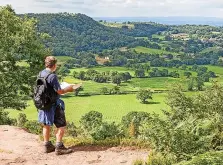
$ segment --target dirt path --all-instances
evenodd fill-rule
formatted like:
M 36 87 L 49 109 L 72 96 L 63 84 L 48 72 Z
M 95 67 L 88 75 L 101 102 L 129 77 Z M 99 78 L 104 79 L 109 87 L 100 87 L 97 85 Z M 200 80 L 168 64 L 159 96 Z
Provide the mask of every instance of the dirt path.
M 28 133 L 20 128 L 8 126 L 0 126 L 0 165 L 87 165 L 91 164 L 100 165 L 132 165 L 132 162 L 137 159 L 142 159 L 146 160 L 149 152 L 144 151 L 130 150 L 122 148 L 112 147 L 114 148 L 80 147 L 73 147 L 74 151 L 72 154 L 68 155 L 56 156 L 55 153 L 45 154 L 42 153 L 42 149 L 41 145 L 42 143 L 38 140 L 38 136 Z

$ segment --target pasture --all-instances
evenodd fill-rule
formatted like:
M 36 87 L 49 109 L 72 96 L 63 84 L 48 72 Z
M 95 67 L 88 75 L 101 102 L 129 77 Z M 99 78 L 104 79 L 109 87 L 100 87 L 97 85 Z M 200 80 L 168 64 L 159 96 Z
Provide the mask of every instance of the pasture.
M 141 53 L 156 54 L 162 55 L 163 54 L 169 54 L 178 55 L 178 54 L 174 52 L 164 51 L 166 50 L 156 49 L 148 48 L 140 46 L 138 46 L 132 49 L 139 53 L 141 52 Z
M 72 72 L 62 80 L 69 83 L 78 83 L 83 82 L 83 86 L 84 90 L 80 92 L 80 96 L 75 96 L 71 93 L 62 97 L 65 102 L 66 106 L 66 112 L 67 120 L 74 122 L 77 126 L 81 117 L 88 112 L 94 110 L 102 113 L 105 121 L 111 122 L 115 122 L 120 123 L 122 116 L 123 116 L 132 111 L 143 111 L 151 113 L 156 112 L 154 113 L 162 114 L 161 109 L 169 109 L 165 103 L 165 99 L 166 93 L 153 93 L 153 100 L 149 100 L 149 104 L 141 104 L 136 98 L 136 94 L 108 95 L 99 95 L 101 88 L 106 87 L 109 89 L 114 88 L 116 85 L 110 82 L 106 83 L 97 83 L 93 81 L 83 81 L 73 78 L 72 75 L 73 71 L 79 72 L 88 70 L 88 68 L 76 68 L 69 70 Z M 142 88 L 150 88 L 153 90 L 166 90 L 174 84 L 178 83 L 183 84 L 186 88 L 188 79 L 183 75 L 185 70 L 174 68 L 157 67 L 159 70 L 166 69 L 170 70 L 168 72 L 176 71 L 180 74 L 180 78 L 163 77 L 147 78 L 134 78 L 127 82 L 123 82 L 120 86 L 120 92 L 135 92 Z M 34 106 L 32 101 L 28 101 L 28 107 L 24 111 L 8 110 L 6 111 L 10 112 L 10 117 L 16 118 L 20 112 L 25 113 L 30 120 L 37 120 L 37 111 Z M 94 67 L 93 69 L 99 72 L 113 71 L 124 72 L 128 72 L 134 77 L 134 70 L 123 67 Z M 217 80 L 221 83 L 223 83 L 223 71 L 222 67 L 205 65 L 210 71 L 214 71 L 219 77 L 213 80 Z M 65 62 L 72 57 L 57 57 L 60 64 Z M 150 51 L 151 49 L 147 48 L 143 48 L 138 47 L 139 50 Z M 188 93 L 188 95 L 193 95 L 197 93 L 197 92 Z M 196 72 L 192 72 L 192 76 L 196 76 Z M 205 83 L 205 85 L 209 85 L 212 83 Z M 24 65 L 26 64 L 21 62 L 20 65 Z M 157 51 L 163 51 L 155 49 Z M 89 94 L 90 96 L 85 96 Z
M 103 95 L 83 97 L 67 96 L 63 96 L 63 100 L 65 101 L 66 111 L 66 116 L 68 121 L 71 121 L 78 125 L 81 117 L 85 114 L 90 111 L 97 111 L 102 113 L 105 121 L 111 122 L 115 122 L 119 123 L 124 115 L 125 115 L 129 112 L 134 111 L 145 111 L 145 112 L 161 114 L 161 109 L 167 109 L 167 105 L 165 105 L 165 99 L 166 93 L 153 94 L 153 100 L 149 100 L 149 104 L 141 104 L 136 98 L 136 94 L 124 95 Z M 6 111 L 10 112 L 10 117 L 16 118 L 21 112 L 26 114 L 29 120 L 37 120 L 37 111 L 32 101 L 28 101 L 28 107 L 24 111 L 8 110 Z

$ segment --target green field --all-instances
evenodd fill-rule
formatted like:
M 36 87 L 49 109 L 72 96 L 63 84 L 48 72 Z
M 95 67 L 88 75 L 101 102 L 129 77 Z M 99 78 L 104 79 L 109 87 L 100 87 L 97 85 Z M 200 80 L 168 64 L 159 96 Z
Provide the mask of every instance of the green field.
M 88 68 L 76 68 L 71 70 L 71 74 L 62 80 L 69 83 L 76 83 L 83 82 L 84 91 L 80 92 L 80 96 L 76 97 L 72 93 L 62 97 L 66 105 L 66 114 L 68 121 L 72 121 L 78 125 L 81 117 L 88 112 L 94 110 L 102 113 L 105 120 L 109 122 L 115 121 L 119 123 L 122 117 L 131 111 L 144 111 L 146 112 L 162 114 L 161 109 L 167 109 L 168 107 L 165 103 L 165 99 L 166 93 L 154 93 L 152 103 L 150 104 L 141 104 L 136 98 L 136 94 L 120 95 L 99 95 L 101 87 L 106 87 L 110 89 L 117 85 L 110 83 L 97 83 L 93 81 L 83 81 L 73 78 L 72 75 L 73 71 L 79 72 L 88 70 Z M 176 68 L 172 68 L 158 67 L 159 70 L 166 69 L 170 70 L 168 72 L 176 71 L 180 74 L 180 78 L 163 77 L 151 78 L 134 78 L 127 82 L 121 84 L 120 89 L 123 93 L 123 91 L 133 92 L 137 91 L 141 88 L 150 88 L 154 90 L 165 90 L 172 86 L 173 84 L 180 83 L 186 87 L 187 84 L 187 80 L 185 76 L 183 76 L 185 70 L 181 70 Z M 11 117 L 17 117 L 19 113 L 23 112 L 27 115 L 28 119 L 35 120 L 37 119 L 37 112 L 31 100 L 28 102 L 29 106 L 23 111 L 9 110 Z M 134 76 L 134 70 L 128 69 L 124 67 L 94 67 L 93 69 L 99 72 L 113 71 L 124 72 L 130 72 L 131 75 Z M 210 71 L 214 71 L 219 77 L 213 80 L 217 80 L 221 83 L 223 83 L 223 67 L 205 65 Z M 72 57 L 57 57 L 61 64 Z M 198 92 L 188 92 L 187 95 L 193 95 Z M 196 76 L 196 72 L 192 72 L 192 76 Z M 205 85 L 209 85 L 212 83 L 205 83 Z M 88 94 L 93 96 L 82 96 Z M 147 50 L 149 48 L 144 48 Z
M 65 102 L 66 108 L 66 112 L 67 120 L 70 121 L 74 122 L 75 124 L 79 124 L 79 121 L 81 117 L 82 116 L 88 112 L 94 110 L 92 111 L 97 111 L 102 113 L 105 120 L 109 122 L 115 121 L 116 122 L 120 122 L 122 117 L 123 116 L 132 111 L 143 111 L 152 113 L 154 112 L 160 114 L 162 113 L 160 109 L 166 109 L 167 107 L 164 102 L 166 94 L 162 93 L 160 94 L 154 94 L 153 96 L 153 100 L 149 100 L 153 103 L 149 104 L 142 104 L 136 99 L 136 95 L 135 94 L 125 95 L 104 95 L 85 97 L 72 97 L 62 98 Z M 31 100 L 28 102 L 29 106 L 23 111 L 11 110 L 6 110 L 10 112 L 10 117 L 16 118 L 17 117 L 19 113 L 24 112 L 30 120 L 37 120 L 37 111 L 34 106 Z
M 133 78 L 126 83 L 123 82 L 121 85 L 121 91 L 138 91 L 140 87 L 141 88 L 151 88 L 155 90 L 164 90 L 166 89 L 173 84 L 178 83 L 184 84 L 186 86 L 187 79 L 184 75 L 185 70 L 183 70 L 175 68 L 157 67 L 159 70 L 168 69 L 169 72 L 177 71 L 180 75 L 180 78 L 163 77 L 145 78 Z M 85 92 L 90 93 L 98 93 L 102 87 L 106 87 L 110 88 L 115 85 L 111 83 L 98 83 L 91 81 L 83 81 L 84 87 Z M 129 72 L 133 77 L 134 75 L 134 71 L 126 68 L 124 67 L 95 67 L 90 69 L 96 70 L 99 72 L 112 71 L 125 72 Z M 65 78 L 65 81 L 71 83 L 76 83 L 81 81 L 77 79 L 75 79 L 70 76 L 70 77 Z M 82 71 L 86 71 L 89 69 L 87 68 L 74 68 L 76 69 L 71 69 L 71 71 L 70 75 L 72 75 L 73 71 L 79 72 Z M 196 76 L 196 72 L 189 71 L 191 72 L 193 76 Z M 149 72 L 152 71 L 153 66 Z M 144 74 L 148 75 L 148 72 Z
M 169 54 L 178 55 L 178 54 L 174 52 L 164 51 L 166 50 L 156 49 L 148 48 L 140 46 L 138 46 L 132 49 L 136 50 L 134 51 L 141 53 L 139 52 L 143 53 L 158 54 Z
M 127 24 L 119 23 L 115 22 L 117 23 L 111 22 L 100 22 L 101 24 L 105 26 L 118 28 L 122 28 L 122 26 L 129 26 L 127 27 L 131 29 L 134 28 L 134 24 Z
M 83 83 L 84 93 L 87 94 L 96 94 L 94 93 L 98 94 L 100 93 L 100 89 L 104 87 L 111 88 L 112 88 L 116 85 L 115 84 L 109 83 L 99 83 L 92 81 L 83 81 L 76 79 L 75 79 L 71 77 L 67 77 L 63 80 L 66 82 L 74 84 L 82 82 Z
M 204 65 L 204 66 L 208 68 L 209 71 L 211 71 L 215 72 L 218 77 L 212 80 L 219 82 L 217 83 L 223 84 L 223 67 L 218 66 Z M 209 85 L 211 84 L 210 82 Z
M 164 40 L 165 38 L 165 36 L 156 34 L 154 34 L 153 33 L 152 38 L 157 38 L 161 40 Z
M 124 67 L 96 67 L 92 68 L 80 68 L 70 69 L 72 75 L 73 71 L 79 72 L 82 71 L 86 71 L 90 69 L 96 70 L 96 71 L 100 72 L 113 71 L 117 71 L 121 73 L 122 72 L 129 72 L 133 77 L 135 72 L 133 72 L 135 71 Z
M 147 88 L 151 88 L 155 90 L 164 90 L 168 88 L 170 86 L 174 84 L 182 82 L 184 80 L 174 78 L 166 77 L 158 77 L 156 78 L 136 78 L 132 79 L 129 83 L 130 84 L 134 87 Z
M 70 59 L 72 59 L 72 57 L 66 56 L 56 56 L 56 57 L 58 61 L 58 65 L 62 65 L 63 64 Z
M 213 71 L 214 72 L 219 76 L 223 76 L 223 67 L 217 66 L 205 65 L 203 66 L 207 67 L 209 71 Z

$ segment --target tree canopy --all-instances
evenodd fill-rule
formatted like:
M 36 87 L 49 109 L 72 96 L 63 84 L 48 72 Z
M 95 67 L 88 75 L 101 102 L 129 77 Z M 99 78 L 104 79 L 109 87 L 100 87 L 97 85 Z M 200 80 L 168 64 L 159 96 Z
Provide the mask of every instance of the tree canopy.
M 44 36 L 44 35 L 36 32 L 36 20 L 32 19 L 28 19 L 27 17 L 21 18 L 17 16 L 13 9 L 9 6 L 0 7 L 0 71 L 0 108 L 13 108 L 20 109 L 26 106 L 24 99 L 30 94 L 30 90 L 35 79 L 35 75 L 40 69 L 43 63 L 43 57 L 50 53 L 44 46 L 41 42 Z

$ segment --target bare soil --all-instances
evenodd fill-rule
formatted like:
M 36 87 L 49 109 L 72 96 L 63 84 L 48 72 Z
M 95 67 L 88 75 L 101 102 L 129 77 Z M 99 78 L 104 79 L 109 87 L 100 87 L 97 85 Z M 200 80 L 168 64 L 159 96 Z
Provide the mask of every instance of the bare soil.
M 133 150 L 130 148 L 114 147 L 110 148 L 106 147 L 98 147 L 86 146 L 80 147 L 74 146 L 71 148 L 75 151 L 68 155 L 56 156 L 54 152 L 47 154 L 43 153 L 43 143 L 39 140 L 39 136 L 31 134 L 22 129 L 17 127 L 7 126 L 0 126 L 0 165 L 132 165 L 134 160 L 141 159 L 146 160 L 148 155 L 148 151 L 137 150 Z

